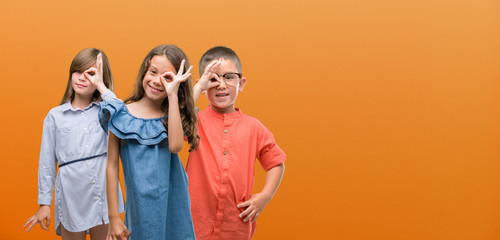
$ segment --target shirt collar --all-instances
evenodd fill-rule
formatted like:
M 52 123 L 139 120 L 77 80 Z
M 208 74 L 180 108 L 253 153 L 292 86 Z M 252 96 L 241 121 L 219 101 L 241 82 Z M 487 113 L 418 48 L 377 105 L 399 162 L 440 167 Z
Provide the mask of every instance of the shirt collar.
M 62 111 L 65 112 L 69 110 L 74 111 L 80 110 L 82 109 L 77 108 L 79 109 L 74 109 L 71 104 L 71 100 L 68 101 L 61 106 L 62 107 Z M 99 103 L 94 101 L 92 101 L 91 104 L 84 109 L 83 110 L 84 111 L 88 109 L 89 109 L 95 105 L 99 106 Z
M 243 115 L 242 111 L 238 108 L 235 108 L 236 111 L 232 113 L 226 114 L 221 113 L 217 112 L 214 110 L 209 106 L 208 105 L 207 110 L 208 114 L 215 117 L 222 118 L 238 118 L 242 116 Z

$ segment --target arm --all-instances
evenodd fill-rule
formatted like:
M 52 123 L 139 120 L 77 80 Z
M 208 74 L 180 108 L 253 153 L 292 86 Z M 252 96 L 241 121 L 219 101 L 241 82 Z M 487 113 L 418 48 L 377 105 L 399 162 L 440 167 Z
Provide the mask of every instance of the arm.
M 168 116 L 168 138 L 169 148 L 170 152 L 175 153 L 179 152 L 183 146 L 184 134 L 179 110 L 178 97 L 178 91 L 180 83 L 186 81 L 191 75 L 192 65 L 183 75 L 184 64 L 185 60 L 182 60 L 180 68 L 175 76 L 172 72 L 167 72 L 162 75 L 160 79 L 166 90 L 168 98 L 169 105 Z M 168 80 L 167 76 L 168 76 L 173 80 Z
M 250 219 L 253 223 L 261 213 L 267 204 L 273 197 L 279 186 L 285 169 L 284 162 L 270 169 L 267 173 L 265 183 L 263 188 L 260 193 L 252 194 L 249 200 L 237 206 L 239 208 L 247 208 L 239 216 L 245 223 Z
M 56 141 L 55 130 L 56 132 L 53 116 L 49 113 L 45 119 L 43 126 L 42 141 L 40 151 L 38 178 L 38 203 L 40 206 L 37 212 L 32 217 L 28 218 L 23 228 L 28 226 L 27 233 L 35 225 L 39 222 L 42 229 L 47 230 L 50 223 L 50 206 L 52 202 L 52 195 L 56 173 L 57 158 L 55 153 Z
M 108 206 L 109 223 L 108 234 L 106 239 L 121 239 L 122 234 L 125 234 L 125 238 L 129 237 L 130 233 L 122 221 L 119 214 L 118 207 L 118 194 L 119 154 L 119 139 L 109 130 L 108 137 L 108 146 L 106 174 L 106 186 Z
M 201 93 L 213 87 L 216 87 L 221 84 L 216 73 L 213 72 L 221 65 L 221 61 L 217 60 L 212 62 L 206 67 L 204 72 L 200 79 L 197 82 L 193 88 L 193 101 L 195 105 L 201 94 Z M 212 79 L 218 80 L 216 81 L 212 81 Z

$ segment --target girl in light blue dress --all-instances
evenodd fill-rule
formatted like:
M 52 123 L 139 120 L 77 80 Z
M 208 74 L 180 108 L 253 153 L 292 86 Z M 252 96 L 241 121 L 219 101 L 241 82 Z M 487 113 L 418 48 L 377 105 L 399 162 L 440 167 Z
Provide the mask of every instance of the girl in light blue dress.
M 118 99 L 106 100 L 101 106 L 99 117 L 102 126 L 109 134 L 108 147 L 107 188 L 110 223 L 108 239 L 156 240 L 177 239 L 195 239 L 190 207 L 187 176 L 177 153 L 181 150 L 185 136 L 192 148 L 196 147 L 199 138 L 196 133 L 197 120 L 192 95 L 191 71 L 192 67 L 186 68 L 189 64 L 183 51 L 174 45 L 162 45 L 151 50 L 142 63 L 136 82 L 133 95 L 124 102 Z M 118 161 L 121 156 L 126 189 L 125 222 L 120 219 L 116 197 L 118 190 Z
M 66 91 L 60 106 L 51 109 L 44 121 L 41 147 L 40 152 L 38 178 L 38 203 L 40 207 L 36 214 L 29 218 L 24 226 L 28 231 L 36 224 L 40 223 L 42 229 L 47 230 L 50 223 L 50 208 L 55 181 L 54 215 L 56 232 L 65 240 L 85 239 L 88 231 L 92 240 L 105 240 L 108 229 L 108 217 L 105 184 L 105 179 L 107 140 L 106 134 L 100 126 L 98 120 L 99 104 L 100 100 L 114 97 L 114 93 L 107 89 L 113 87 L 112 77 L 108 60 L 106 56 L 100 49 L 88 48 L 79 52 L 71 63 Z M 114 198 L 118 200 L 118 210 L 123 211 L 123 198 L 119 190 Z M 57 164 L 60 169 L 57 173 Z

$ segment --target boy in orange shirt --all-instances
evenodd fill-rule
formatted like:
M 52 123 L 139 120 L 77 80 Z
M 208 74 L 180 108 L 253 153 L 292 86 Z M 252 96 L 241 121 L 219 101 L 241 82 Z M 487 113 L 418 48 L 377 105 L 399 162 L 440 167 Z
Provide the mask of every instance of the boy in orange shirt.
M 198 113 L 199 125 L 198 134 L 201 138 L 198 148 L 190 153 L 186 168 L 189 179 L 189 189 L 192 205 L 192 216 L 197 240 L 214 239 L 221 239 L 236 240 L 251 239 L 256 229 L 255 221 L 267 204 L 271 200 L 279 185 L 284 172 L 284 163 L 286 156 L 275 142 L 273 135 L 265 126 L 256 119 L 244 114 L 234 105 L 238 92 L 242 92 L 247 80 L 241 73 L 241 62 L 234 51 L 225 47 L 214 47 L 206 52 L 202 57 L 199 65 L 201 77 L 193 89 L 194 102 L 196 102 L 202 92 L 206 92 L 210 105 L 207 109 Z M 256 158 L 267 173 L 265 184 L 260 193 L 252 194 L 254 179 L 254 166 Z

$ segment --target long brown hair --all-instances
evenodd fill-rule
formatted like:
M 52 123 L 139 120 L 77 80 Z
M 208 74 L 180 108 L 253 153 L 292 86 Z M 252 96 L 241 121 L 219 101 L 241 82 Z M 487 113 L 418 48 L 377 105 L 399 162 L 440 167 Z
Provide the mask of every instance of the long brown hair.
M 70 66 L 69 72 L 69 76 L 65 93 L 61 101 L 61 105 L 65 103 L 69 100 L 73 101 L 75 93 L 72 84 L 72 74 L 75 72 L 83 72 L 89 68 L 96 63 L 97 56 L 100 52 L 102 54 L 103 78 L 104 83 L 107 88 L 113 91 L 113 79 L 108 59 L 105 53 L 99 49 L 93 48 L 87 48 L 80 51 L 74 58 Z M 93 101 L 102 101 L 100 91 L 96 90 L 93 95 Z
M 124 103 L 129 103 L 138 101 L 144 97 L 145 93 L 142 82 L 150 66 L 151 59 L 155 56 L 165 56 L 177 71 L 180 68 L 181 62 L 184 58 L 185 61 L 184 68 L 185 73 L 190 65 L 186 55 L 181 49 L 174 45 L 160 45 L 149 52 L 142 63 L 137 77 L 135 83 L 135 87 L 132 96 L 126 99 Z M 192 94 L 192 79 L 190 76 L 186 81 L 180 83 L 178 93 L 180 117 L 181 117 L 183 130 L 184 131 L 190 145 L 189 151 L 197 148 L 200 138 L 197 134 L 197 119 Z M 169 105 L 168 98 L 165 98 L 161 106 L 162 110 L 167 114 Z M 164 119 L 163 123 L 168 130 L 168 120 Z

